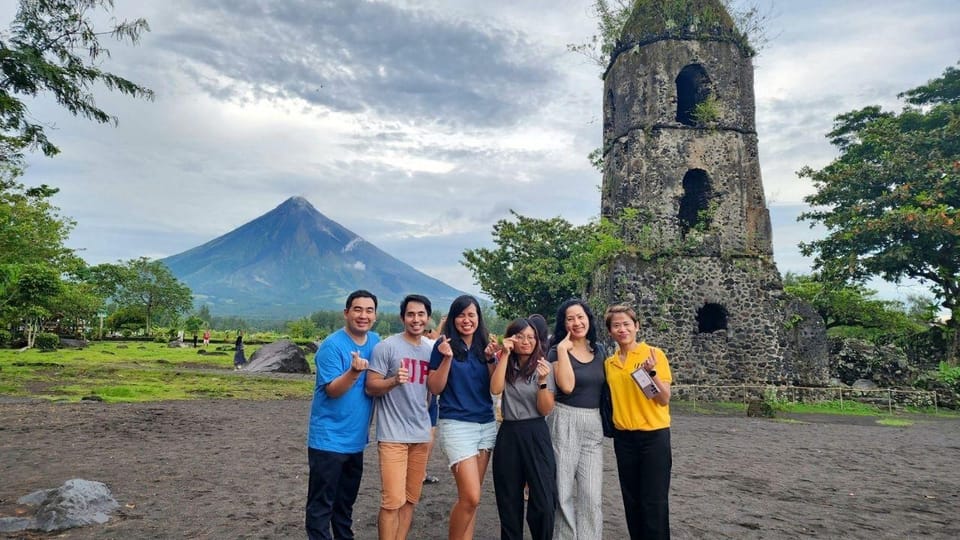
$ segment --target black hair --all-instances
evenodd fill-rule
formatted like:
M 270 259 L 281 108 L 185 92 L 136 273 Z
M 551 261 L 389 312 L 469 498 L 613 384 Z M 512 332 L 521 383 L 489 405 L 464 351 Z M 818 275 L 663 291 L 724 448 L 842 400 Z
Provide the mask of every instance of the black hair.
M 476 356 L 481 362 L 485 362 L 484 352 L 489 342 L 488 332 L 484 323 L 481 309 L 478 300 L 470 295 L 462 295 L 454 300 L 450 306 L 442 333 L 449 339 L 455 360 L 463 361 L 467 359 L 468 350 L 473 350 Z M 477 311 L 478 319 L 477 328 L 473 335 L 471 346 L 468 348 L 456 329 L 455 318 L 471 305 L 475 305 Z
M 531 380 L 536 370 L 538 361 L 543 355 L 543 339 L 540 335 L 537 328 L 530 319 L 520 318 L 511 322 L 506 329 L 504 335 L 505 339 L 516 335 L 530 327 L 533 331 L 536 342 L 533 351 L 530 355 L 525 364 L 521 366 L 519 362 L 519 358 L 516 351 L 516 347 L 512 350 L 507 360 L 508 363 L 505 377 L 507 382 L 512 383 L 519 379 L 529 381 Z
M 345 309 L 348 310 L 350 309 L 353 301 L 357 298 L 369 298 L 373 300 L 374 304 L 374 308 L 376 309 L 378 304 L 377 297 L 372 293 L 366 290 L 361 289 L 352 292 L 347 298 L 345 304 Z
M 405 316 L 406 308 L 409 302 L 415 302 L 423 304 L 426 310 L 428 317 L 432 315 L 432 306 L 430 300 L 424 296 L 416 294 L 412 294 L 406 296 L 402 301 L 400 305 L 400 314 L 401 318 Z
M 565 324 L 566 316 L 566 311 L 573 306 L 580 306 L 584 311 L 587 317 L 589 326 L 586 337 L 592 350 L 597 350 L 597 338 L 596 321 L 591 309 L 587 303 L 579 299 L 573 298 L 566 301 L 558 308 L 555 325 L 555 329 L 551 341 L 551 348 L 555 346 L 566 337 L 567 333 Z
M 549 342 L 549 334 L 547 321 L 543 315 L 537 314 L 533 314 L 526 318 L 537 332 L 538 338 L 538 342 L 541 347 L 541 355 L 546 356 Z

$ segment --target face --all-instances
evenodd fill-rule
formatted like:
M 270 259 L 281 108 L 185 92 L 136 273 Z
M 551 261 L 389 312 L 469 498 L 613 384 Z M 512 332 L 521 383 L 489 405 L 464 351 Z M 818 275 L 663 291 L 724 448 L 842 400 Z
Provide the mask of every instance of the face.
M 576 304 L 567 308 L 565 314 L 565 328 L 572 339 L 582 339 L 586 337 L 589 329 L 589 320 L 582 306 Z
M 610 333 L 615 342 L 622 346 L 635 342 L 638 330 L 637 325 L 629 315 L 625 313 L 614 313 L 610 320 Z
M 406 306 L 402 318 L 405 333 L 412 337 L 421 337 L 426 331 L 429 318 L 425 305 L 419 302 L 409 301 Z
M 471 304 L 453 320 L 455 328 L 461 337 L 470 336 L 476 331 L 479 323 L 478 312 L 475 304 Z
M 344 310 L 344 316 L 348 332 L 354 335 L 360 336 L 371 330 L 376 321 L 376 307 L 373 299 L 365 297 L 356 297 L 352 302 L 349 308 Z
M 536 337 L 534 329 L 530 327 L 528 327 L 512 336 L 515 344 L 514 349 L 518 355 L 525 355 L 527 356 L 533 353 L 536 345 Z

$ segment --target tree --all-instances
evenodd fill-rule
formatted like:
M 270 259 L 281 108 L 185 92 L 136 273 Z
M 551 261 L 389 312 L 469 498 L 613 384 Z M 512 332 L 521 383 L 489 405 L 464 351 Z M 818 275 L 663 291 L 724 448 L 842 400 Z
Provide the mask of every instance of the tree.
M 310 317 L 304 317 L 297 320 L 288 322 L 286 326 L 290 337 L 295 338 L 307 338 L 311 339 L 317 336 L 319 330 Z
M 50 198 L 59 190 L 43 185 L 31 189 L 18 182 L 21 170 L 8 164 L 0 164 L 0 264 L 28 264 L 37 263 L 48 264 L 64 272 L 79 267 L 82 263 L 73 250 L 65 247 L 64 243 L 74 225 L 73 221 L 59 214 L 59 209 L 50 203 Z
M 960 335 L 957 331 L 960 305 L 960 71 L 950 66 L 939 79 L 898 95 L 909 103 L 900 113 L 885 112 L 875 105 L 837 116 L 829 138 L 841 155 L 819 171 L 805 166 L 798 175 L 812 181 L 817 192 L 804 199 L 814 208 L 798 218 L 827 228 L 826 238 L 800 243 L 801 253 L 814 256 L 814 267 L 826 280 L 837 283 L 862 281 L 874 275 L 896 283 L 908 277 L 928 284 L 940 305 L 952 313 L 947 324 L 954 337 L 948 356 L 953 363 L 957 363 Z
M 43 322 L 51 313 L 51 302 L 63 291 L 63 284 L 57 271 L 48 265 L 39 263 L 4 265 L 0 268 L 0 319 L 18 321 L 22 322 L 28 347 L 33 347 L 34 340 Z
M 97 276 L 98 289 L 109 294 L 113 301 L 121 308 L 141 308 L 144 315 L 147 334 L 151 333 L 151 319 L 161 316 L 176 317 L 192 308 L 192 292 L 187 286 L 179 282 L 167 267 L 161 261 L 152 261 L 144 257 L 116 265 L 103 264 L 91 269 L 91 274 Z
M 48 157 L 57 154 L 59 150 L 46 136 L 44 126 L 33 119 L 24 100 L 48 93 L 71 113 L 101 123 L 116 123 L 116 118 L 96 106 L 92 92 L 96 85 L 134 97 L 152 99 L 152 91 L 126 79 L 102 70 L 100 66 L 104 58 L 109 57 L 109 50 L 101 45 L 100 38 L 107 35 L 121 42 L 138 43 L 142 33 L 150 29 L 143 18 L 113 24 L 105 30 L 96 28 L 92 19 L 94 13 L 100 9 L 111 12 L 114 0 L 20 0 L 18 10 L 8 30 L 0 33 L 0 163 L 21 164 L 25 149 L 39 149 Z
M 552 316 L 565 299 L 582 295 L 593 271 L 604 261 L 623 249 L 622 243 L 613 237 L 605 220 L 576 227 L 562 218 L 541 219 L 529 218 L 511 211 L 514 221 L 503 219 L 494 224 L 492 233 L 496 249 L 465 249 L 463 263 L 472 273 L 481 290 L 492 298 L 498 314 L 506 319 L 537 313 Z

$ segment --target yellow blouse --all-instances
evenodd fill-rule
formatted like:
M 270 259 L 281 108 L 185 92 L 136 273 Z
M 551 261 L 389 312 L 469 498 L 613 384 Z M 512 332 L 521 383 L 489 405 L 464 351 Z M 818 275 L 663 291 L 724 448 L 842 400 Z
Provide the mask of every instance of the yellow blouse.
M 630 431 L 651 431 L 670 427 L 670 418 L 669 405 L 662 405 L 644 395 L 630 374 L 649 358 L 650 350 L 654 352 L 655 370 L 659 379 L 669 384 L 673 381 L 668 361 L 662 350 L 641 342 L 628 354 L 624 362 L 620 360 L 619 350 L 605 360 L 604 365 L 607 382 L 610 388 L 613 406 L 613 419 L 615 427 L 619 430 Z

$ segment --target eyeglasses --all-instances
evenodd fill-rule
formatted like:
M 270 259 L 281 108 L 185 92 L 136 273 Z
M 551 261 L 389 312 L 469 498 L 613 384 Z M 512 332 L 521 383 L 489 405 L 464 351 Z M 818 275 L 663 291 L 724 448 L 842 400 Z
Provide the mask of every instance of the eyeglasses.
M 511 337 L 516 341 L 523 342 L 535 342 L 537 338 L 534 336 L 515 335 Z

